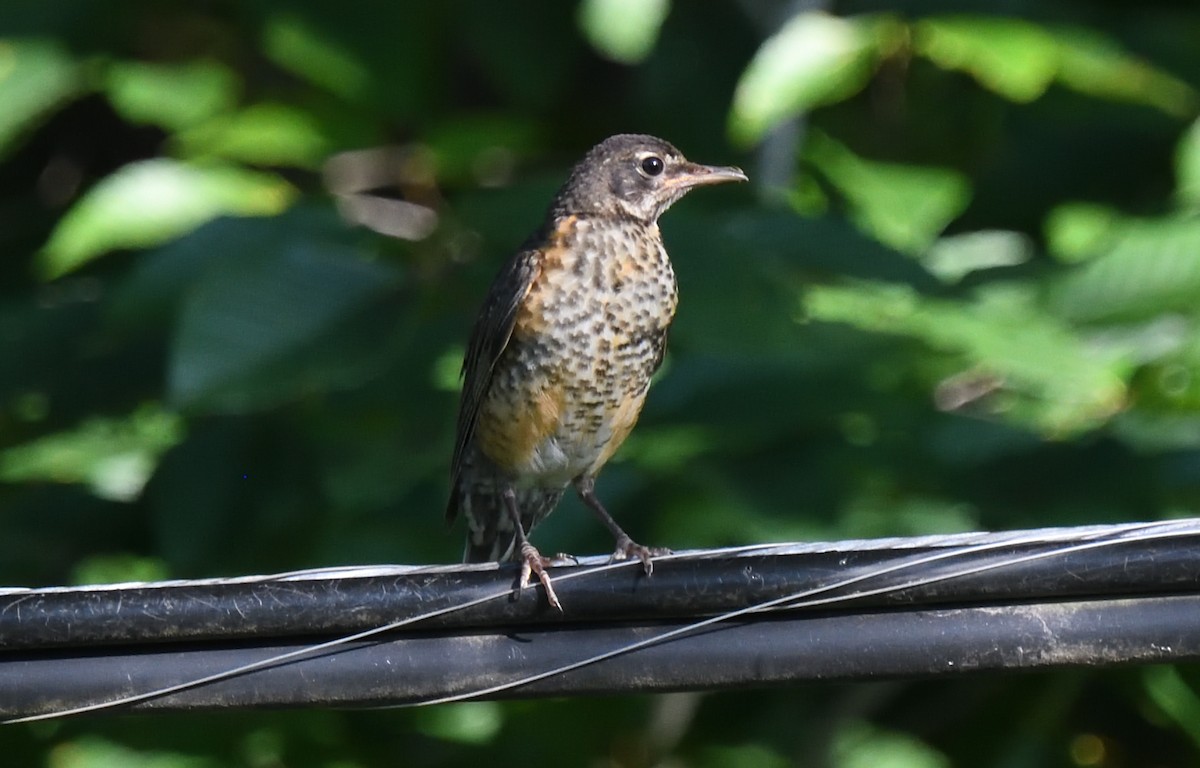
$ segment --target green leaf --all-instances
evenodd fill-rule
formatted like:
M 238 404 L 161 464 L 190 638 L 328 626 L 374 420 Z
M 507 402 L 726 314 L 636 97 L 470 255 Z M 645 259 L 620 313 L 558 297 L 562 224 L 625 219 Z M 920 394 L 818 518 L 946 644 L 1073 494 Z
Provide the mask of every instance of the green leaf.
M 1125 53 L 1116 41 L 1092 30 L 1074 27 L 1055 26 L 1053 32 L 1059 47 L 1059 81 L 1065 86 L 1086 94 L 1116 101 L 1147 105 L 1176 116 L 1191 116 L 1197 108 L 1197 95 L 1195 90 L 1185 82 L 1143 60 Z
M 1143 688 L 1145 694 L 1172 723 L 1190 739 L 1196 749 L 1200 750 L 1200 694 L 1183 678 L 1174 666 L 1160 665 L 1147 668 L 1141 674 Z
M 644 60 L 652 51 L 657 40 L 660 28 L 670 9 L 670 0 L 584 0 L 578 8 L 578 23 L 590 43 L 603 55 L 615 61 L 625 64 L 635 64 Z
M 1200 210 L 1200 120 L 1195 120 L 1182 136 L 1177 146 L 1175 159 L 1176 177 L 1176 198 L 1179 205 L 1194 210 Z
M 223 114 L 179 134 L 177 138 L 182 154 L 195 158 L 215 157 L 262 165 L 291 166 L 311 169 L 319 166 L 329 153 L 329 145 L 317 121 L 305 110 L 282 104 L 258 104 L 230 114 Z
M 136 499 L 152 473 L 160 456 L 183 438 L 183 425 L 178 416 L 155 405 L 146 405 L 124 419 L 94 418 L 74 430 L 55 434 L 0 452 L 0 479 L 9 482 L 46 481 L 60 483 L 83 483 L 89 485 L 95 495 L 109 500 L 126 501 Z
M 429 736 L 448 741 L 466 744 L 486 744 L 492 741 L 499 733 L 504 724 L 504 713 L 499 703 L 482 701 L 457 703 L 434 708 L 425 708 L 417 719 L 417 730 Z
M 215 757 L 207 755 L 193 755 L 177 751 L 137 749 L 95 735 L 86 735 L 80 737 L 61 741 L 56 745 L 54 762 L 58 768 L 215 768 L 222 763 Z
M 847 725 L 839 730 L 832 748 L 834 758 L 830 763 L 837 768 L 948 768 L 952 763 L 946 756 L 914 737 L 906 733 L 885 731 L 865 722 Z
M 851 217 L 860 228 L 883 243 L 904 252 L 917 253 L 928 247 L 945 227 L 967 207 L 971 196 L 971 188 L 966 176 L 949 169 L 872 161 L 859 156 L 821 132 L 812 131 L 805 156 L 843 195 L 852 206 Z
M 60 221 L 38 257 L 37 264 L 42 274 L 53 279 L 74 270 L 106 252 L 121 248 L 143 248 L 165 242 L 192 230 L 201 224 L 222 215 L 274 215 L 285 209 L 294 197 L 296 191 L 279 177 L 230 167 L 190 165 L 167 159 L 156 159 L 126 165 L 100 182 L 83 196 Z
M 1147 409 L 1131 411 L 1120 415 L 1112 424 L 1112 434 L 1122 442 L 1144 453 L 1153 454 L 1200 450 L 1200 414 L 1169 411 L 1155 411 Z
M 370 73 L 353 50 L 345 48 L 313 28 L 310 22 L 290 14 L 281 14 L 268 21 L 265 29 L 264 52 L 274 62 L 285 69 L 348 100 L 359 99 L 369 89 Z
M 934 287 L 937 283 L 918 264 L 866 237 L 839 218 L 802 219 L 788 212 L 750 211 L 724 217 L 698 215 L 687 210 L 672 211 L 662 225 L 668 249 L 675 259 L 681 297 L 680 309 L 672 330 L 672 342 L 743 359 L 793 359 L 811 354 L 813 350 L 798 344 L 791 300 L 799 283 L 814 279 L 828 279 L 829 275 L 850 275 L 867 279 L 892 280 L 923 287 Z M 716 311 L 722 307 L 736 307 L 736 311 Z
M 900 26 L 888 17 L 839 18 L 822 12 L 804 12 L 794 16 L 759 49 L 741 77 L 735 91 L 729 126 L 732 138 L 743 146 L 755 142 L 780 122 L 814 107 L 842 100 L 862 89 L 870 78 L 881 50 L 886 50 Z
M 975 271 L 1025 264 L 1033 254 L 1033 245 L 1024 234 L 1011 231 L 991 230 L 971 232 L 940 238 L 920 257 L 921 263 L 933 274 L 948 283 L 954 283 Z
M 986 87 L 1014 101 L 1029 102 L 1042 95 L 1056 77 L 1058 69 L 1058 45 L 1053 34 L 1038 24 L 1020 19 L 982 16 L 948 16 L 922 20 L 915 25 L 915 47 L 917 52 L 944 68 L 965 71 Z
M 1079 263 L 1096 256 L 1111 239 L 1125 218 L 1110 207 L 1091 203 L 1067 203 L 1054 208 L 1047 217 L 1044 229 L 1048 251 L 1059 260 L 1065 263 Z
M 438 390 L 457 394 L 461 390 L 462 382 L 462 365 L 466 349 L 462 345 L 454 344 L 437 357 L 431 373 L 431 384 Z
M 1094 258 L 1058 279 L 1049 289 L 1050 302 L 1065 316 L 1076 321 L 1124 320 L 1150 318 L 1171 311 L 1193 312 L 1200 304 L 1200 220 L 1192 217 L 1154 220 L 1129 220 L 1115 226 L 1108 242 Z
M 946 69 L 964 71 L 991 90 L 1015 102 L 1033 102 L 1055 82 L 1088 95 L 1151 106 L 1174 115 L 1188 115 L 1196 109 L 1196 92 L 1185 82 L 1123 51 L 1115 41 L 1090 29 L 1062 25 L 1044 26 L 1024 19 L 988 16 L 950 16 L 925 19 L 915 25 L 915 51 Z
M 59 45 L 50 42 L 0 39 L 0 157 L 4 156 L 20 136 L 47 115 L 80 91 L 81 85 L 76 63 Z
M 182 130 L 233 108 L 236 103 L 240 84 L 237 76 L 225 66 L 215 62 L 200 60 L 174 65 L 163 65 L 140 62 L 118 62 L 111 65 L 105 79 L 105 88 L 110 101 L 117 112 L 132 122 L 154 124 L 172 130 Z
M 223 217 L 204 224 L 191 233 L 139 255 L 129 272 L 113 289 L 108 300 L 105 320 L 109 326 L 126 332 L 149 329 L 164 329 L 174 325 L 180 306 L 198 281 L 211 271 L 229 268 L 230 264 L 305 242 L 335 241 L 347 233 L 344 221 L 328 206 L 299 204 L 274 217 Z
M 1125 406 L 1126 390 L 1123 378 L 1129 367 L 1122 349 L 1101 354 L 1067 327 L 1032 303 L 1030 291 L 1014 286 L 992 286 L 971 303 L 923 298 L 908 287 L 863 284 L 851 286 L 809 288 L 803 305 L 814 320 L 847 323 L 864 330 L 912 337 L 956 358 L 959 368 L 975 369 L 974 378 L 994 380 L 1000 390 L 1017 395 L 999 406 L 1017 421 L 1030 423 L 1050 435 L 1071 433 L 1097 426 Z
M 113 584 L 132 582 L 142 582 L 161 581 L 169 578 L 170 572 L 161 558 L 144 557 L 131 554 L 99 554 L 86 557 L 75 566 L 72 573 L 71 583 L 78 585 Z
M 183 308 L 171 349 L 168 370 L 168 389 L 172 401 L 184 406 L 234 411 L 278 402 L 310 393 L 357 384 L 387 356 L 386 326 L 377 318 L 354 325 L 381 295 L 394 288 L 398 276 L 389 268 L 365 261 L 357 251 L 343 245 L 283 241 L 271 253 L 245 254 L 209 272 L 195 285 Z

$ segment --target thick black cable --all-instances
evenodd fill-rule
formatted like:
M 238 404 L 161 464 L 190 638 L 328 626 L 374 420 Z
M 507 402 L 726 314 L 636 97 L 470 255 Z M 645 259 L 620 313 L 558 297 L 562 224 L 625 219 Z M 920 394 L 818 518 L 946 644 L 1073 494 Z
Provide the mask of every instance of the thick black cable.
M 513 696 L 760 685 L 810 679 L 934 675 L 972 670 L 1190 660 L 1200 656 L 1200 521 L 820 545 L 786 545 L 709 553 L 687 553 L 658 561 L 653 578 L 646 579 L 638 565 L 553 569 L 565 613 L 548 610 L 538 589 L 529 589 L 515 602 L 507 597 L 513 574 L 505 568 L 391 568 L 107 588 L 0 591 L 0 717 L 11 718 L 87 707 L 216 675 L 286 653 L 291 659 L 133 703 L 136 708 L 411 704 L 476 695 Z M 305 654 L 313 643 L 408 620 L 402 629 Z M 748 613 L 758 605 L 774 607 L 773 613 Z
M 953 547 L 929 545 L 880 549 L 790 553 L 782 546 L 736 554 L 688 556 L 659 560 L 650 579 L 636 563 L 554 583 L 565 605 L 562 614 L 549 608 L 536 587 L 526 590 L 519 600 L 493 600 L 429 620 L 423 628 L 473 628 L 706 616 L 891 569 L 871 586 L 897 585 L 897 589 L 857 599 L 859 608 L 1013 600 L 1166 593 L 1200 588 L 1200 523 L 1193 534 L 1150 540 L 1132 536 L 1100 549 L 1069 552 L 1057 558 L 1030 560 L 1007 568 L 905 589 L 915 574 L 895 567 Z M 296 578 L 270 578 L 85 589 L 19 590 L 0 594 L 0 650 L 112 644 L 305 636 L 356 632 L 407 617 L 468 603 L 512 585 L 516 569 L 448 567 L 380 575 Z M 922 577 L 1061 550 L 1066 539 L 1028 539 L 922 566 Z M 555 579 L 590 565 L 552 568 Z M 857 587 L 850 585 L 836 593 L 854 601 Z

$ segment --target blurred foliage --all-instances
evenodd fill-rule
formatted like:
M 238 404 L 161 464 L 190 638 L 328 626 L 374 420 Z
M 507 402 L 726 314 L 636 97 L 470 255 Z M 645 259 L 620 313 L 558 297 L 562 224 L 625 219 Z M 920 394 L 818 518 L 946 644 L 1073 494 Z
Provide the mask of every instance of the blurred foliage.
M 1136 520 L 1196 514 L 1200 500 L 1200 15 L 1189 3 L 859 2 L 825 6 L 764 2 L 358 2 L 54 3 L 8 0 L 0 20 L 0 466 L 0 583 L 31 585 L 239 574 L 358 562 L 452 562 L 462 534 L 442 527 L 458 362 L 475 310 L 497 266 L 535 225 L 571 162 L 603 136 L 629 130 L 662 134 L 698 161 L 743 164 L 757 187 L 707 190 L 683 201 L 663 219 L 683 298 L 668 360 L 638 429 L 599 482 L 600 494 L 637 539 L 674 547 Z M 378 713 L 311 712 L 154 716 L 85 719 L 0 730 L 3 764 L 71 768 L 111 766 L 656 765 L 721 766 L 1191 766 L 1200 761 L 1195 670 L 1153 669 L 851 685 L 816 684 L 771 691 L 461 705 Z M 553 550 L 605 551 L 606 533 L 571 500 L 536 535 Z

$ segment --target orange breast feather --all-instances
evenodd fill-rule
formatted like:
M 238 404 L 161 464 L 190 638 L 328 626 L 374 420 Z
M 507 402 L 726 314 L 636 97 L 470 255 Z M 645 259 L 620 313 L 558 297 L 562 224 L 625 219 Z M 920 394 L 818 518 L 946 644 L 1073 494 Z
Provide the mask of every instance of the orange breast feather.
M 562 418 L 565 393 L 563 386 L 543 381 L 538 383 L 530 382 L 530 386 L 511 396 L 489 397 L 486 407 L 481 413 L 477 434 L 479 445 L 484 454 L 500 468 L 511 471 L 517 471 L 527 466 L 539 444 L 557 431 Z
M 563 417 L 566 388 L 558 378 L 543 368 L 502 386 L 493 386 L 482 404 L 477 431 L 478 445 L 487 457 L 503 469 L 517 471 L 527 466 L 538 446 L 558 429 Z M 568 259 L 568 241 L 577 220 L 572 215 L 560 222 L 541 253 L 538 272 L 516 313 L 511 342 L 518 344 L 552 331 L 547 324 L 546 304 L 554 302 L 554 275 L 563 270 Z

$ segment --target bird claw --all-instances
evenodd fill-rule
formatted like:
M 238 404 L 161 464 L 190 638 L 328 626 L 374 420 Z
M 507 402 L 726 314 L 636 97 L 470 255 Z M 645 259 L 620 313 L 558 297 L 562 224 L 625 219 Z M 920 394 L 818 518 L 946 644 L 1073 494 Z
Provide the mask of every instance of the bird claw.
M 670 549 L 658 547 L 648 547 L 634 542 L 628 535 L 618 538 L 614 552 L 610 558 L 610 562 L 614 562 L 632 558 L 636 558 L 641 561 L 646 577 L 652 576 L 653 568 L 652 558 L 655 557 L 668 555 L 672 553 Z
M 525 541 L 520 548 L 521 564 L 520 576 L 517 586 L 514 590 L 513 599 L 519 599 L 521 592 L 530 585 L 532 575 L 536 574 L 545 591 L 549 604 L 561 613 L 563 609 L 551 584 L 551 580 L 545 569 L 553 564 L 553 559 L 545 557 L 532 545 Z

